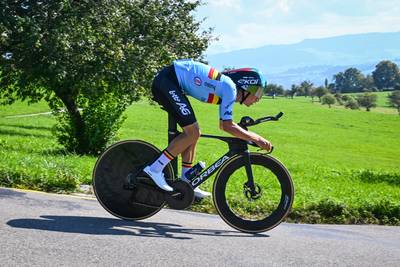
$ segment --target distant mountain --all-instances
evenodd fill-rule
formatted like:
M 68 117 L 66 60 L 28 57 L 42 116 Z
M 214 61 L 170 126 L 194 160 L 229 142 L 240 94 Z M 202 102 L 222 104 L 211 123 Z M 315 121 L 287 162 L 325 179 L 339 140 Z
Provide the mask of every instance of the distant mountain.
M 327 77 L 331 81 L 333 74 L 351 67 L 356 67 L 365 73 L 369 73 L 374 70 L 376 64 L 380 61 L 386 59 L 400 63 L 400 32 L 394 32 L 390 33 L 372 33 L 349 35 L 318 39 L 307 39 L 299 43 L 286 45 L 269 45 L 258 48 L 240 50 L 207 56 L 208 63 L 222 70 L 225 66 L 232 67 L 242 67 L 251 66 L 259 68 L 267 77 L 268 81 L 281 84 L 288 88 L 293 83 L 297 83 L 304 80 L 310 80 L 316 84 L 322 84 Z
M 268 82 L 282 85 L 286 88 L 290 88 L 291 84 L 298 84 L 305 80 L 310 80 L 316 85 L 322 85 L 327 77 L 329 82 L 332 82 L 333 76 L 334 75 L 349 68 L 353 67 L 358 69 L 366 75 L 372 73 L 375 69 L 375 67 L 380 60 L 375 61 L 377 62 L 356 65 L 356 64 L 344 66 L 328 66 L 330 65 L 302 67 L 290 69 L 284 72 L 278 73 L 271 73 L 265 72 L 267 77 Z M 396 63 L 400 68 L 400 59 L 394 59 L 390 60 Z

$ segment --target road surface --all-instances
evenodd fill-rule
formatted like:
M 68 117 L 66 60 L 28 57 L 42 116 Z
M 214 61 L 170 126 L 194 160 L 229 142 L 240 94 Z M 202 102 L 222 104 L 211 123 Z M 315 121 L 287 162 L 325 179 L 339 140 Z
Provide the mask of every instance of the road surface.
M 400 227 L 393 227 L 370 225 L 357 226 L 337 225 L 312 225 L 283 223 L 271 231 L 256 235 L 240 233 L 226 225 L 218 216 L 185 211 L 179 211 L 164 209 L 154 216 L 143 221 L 131 222 L 118 219 L 107 213 L 95 199 L 0 188 L 0 266 L 7 266 L 386 266 L 400 266 Z

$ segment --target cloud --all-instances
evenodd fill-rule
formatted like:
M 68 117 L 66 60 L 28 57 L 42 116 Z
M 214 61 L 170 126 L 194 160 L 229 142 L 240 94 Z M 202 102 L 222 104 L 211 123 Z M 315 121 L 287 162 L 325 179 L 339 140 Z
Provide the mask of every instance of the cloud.
M 208 18 L 208 23 L 215 27 L 214 34 L 219 36 L 219 41 L 211 45 L 206 53 L 211 54 L 233 50 L 257 47 L 269 44 L 282 44 L 293 43 L 312 38 L 320 38 L 340 35 L 370 32 L 379 32 L 400 31 L 400 7 L 397 0 L 383 0 L 379 1 L 369 0 L 353 0 L 349 1 L 337 0 L 324 1 L 310 0 L 248 0 L 244 1 L 236 0 L 211 1 L 209 6 L 205 7 L 202 11 Z
M 245 47 L 256 47 L 264 44 L 266 39 L 263 33 L 268 32 L 268 26 L 254 23 L 245 23 L 237 26 L 235 31 L 232 33 L 224 34 L 220 36 L 220 46 L 225 48 L 224 51 L 239 49 Z

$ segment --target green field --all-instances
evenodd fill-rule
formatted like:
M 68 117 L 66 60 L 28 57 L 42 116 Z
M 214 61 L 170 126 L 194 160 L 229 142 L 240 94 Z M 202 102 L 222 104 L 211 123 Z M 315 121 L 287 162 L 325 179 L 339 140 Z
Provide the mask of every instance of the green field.
M 255 118 L 278 113 L 280 110 L 285 113 L 281 121 L 257 125 L 251 129 L 264 136 L 275 145 L 274 155 L 287 166 L 293 177 L 296 193 L 293 211 L 290 218 L 294 221 L 312 222 L 359 223 L 371 223 L 400 224 L 400 117 L 395 109 L 388 107 L 380 93 L 379 107 L 369 112 L 362 110 L 348 110 L 336 105 L 330 108 L 321 105 L 317 102 L 312 103 L 310 98 L 298 97 L 294 99 L 264 99 L 250 108 L 238 105 L 235 108 L 235 121 L 239 120 L 241 116 L 249 115 Z M 37 189 L 49 191 L 71 191 L 79 184 L 90 184 L 92 169 L 96 159 L 92 157 L 82 157 L 64 153 L 50 132 L 55 120 L 51 115 L 42 115 L 30 117 L 7 117 L 5 116 L 49 111 L 44 103 L 28 106 L 22 102 L 14 105 L 0 108 L 0 181 L 2 185 Z M 162 149 L 167 145 L 167 114 L 156 106 L 149 105 L 146 101 L 133 104 L 126 112 L 127 119 L 119 132 L 119 139 L 142 139 L 152 143 Z M 192 100 L 202 132 L 210 134 L 223 134 L 218 127 L 218 106 L 202 104 Z M 210 164 L 226 151 L 226 146 L 218 141 L 201 139 L 198 146 L 198 159 Z M 194 206 L 194 210 L 214 212 L 210 200 Z M 212 183 L 211 179 L 205 183 L 205 189 L 211 189 Z

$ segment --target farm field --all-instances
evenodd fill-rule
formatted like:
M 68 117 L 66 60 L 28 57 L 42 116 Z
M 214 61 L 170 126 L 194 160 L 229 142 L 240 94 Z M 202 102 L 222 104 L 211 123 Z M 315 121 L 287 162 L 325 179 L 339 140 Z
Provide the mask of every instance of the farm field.
M 255 126 L 250 129 L 269 139 L 275 146 L 274 156 L 287 166 L 292 175 L 296 192 L 291 220 L 304 222 L 365 223 L 400 224 L 400 141 L 399 137 L 400 117 L 395 109 L 388 107 L 383 96 L 379 93 L 378 107 L 370 112 L 363 110 L 348 110 L 339 106 L 327 107 L 316 102 L 312 103 L 310 98 L 298 97 L 294 99 L 279 98 L 275 99 L 265 98 L 250 108 L 236 104 L 234 114 L 236 122 L 241 116 L 248 115 L 254 118 L 275 114 L 281 111 L 285 113 L 280 122 L 271 122 Z M 96 158 L 88 156 L 83 157 L 63 152 L 50 132 L 55 120 L 51 115 L 41 115 L 29 117 L 9 117 L 14 115 L 45 112 L 49 110 L 45 103 L 30 105 L 18 103 L 11 106 L 0 106 L 0 185 L 52 191 L 72 191 L 80 184 L 90 184 L 91 174 Z M 119 132 L 119 139 L 142 139 L 152 143 L 163 150 L 167 142 L 167 114 L 157 106 L 149 105 L 147 101 L 141 101 L 132 105 L 126 112 L 127 118 Z M 218 107 L 199 103 L 193 99 L 192 103 L 201 128 L 202 133 L 224 135 L 218 128 Z M 197 159 L 210 164 L 226 151 L 226 146 L 218 141 L 201 139 L 198 146 Z M 212 201 L 208 200 L 193 206 L 193 210 L 213 212 Z M 210 190 L 212 186 L 212 178 L 203 187 Z

